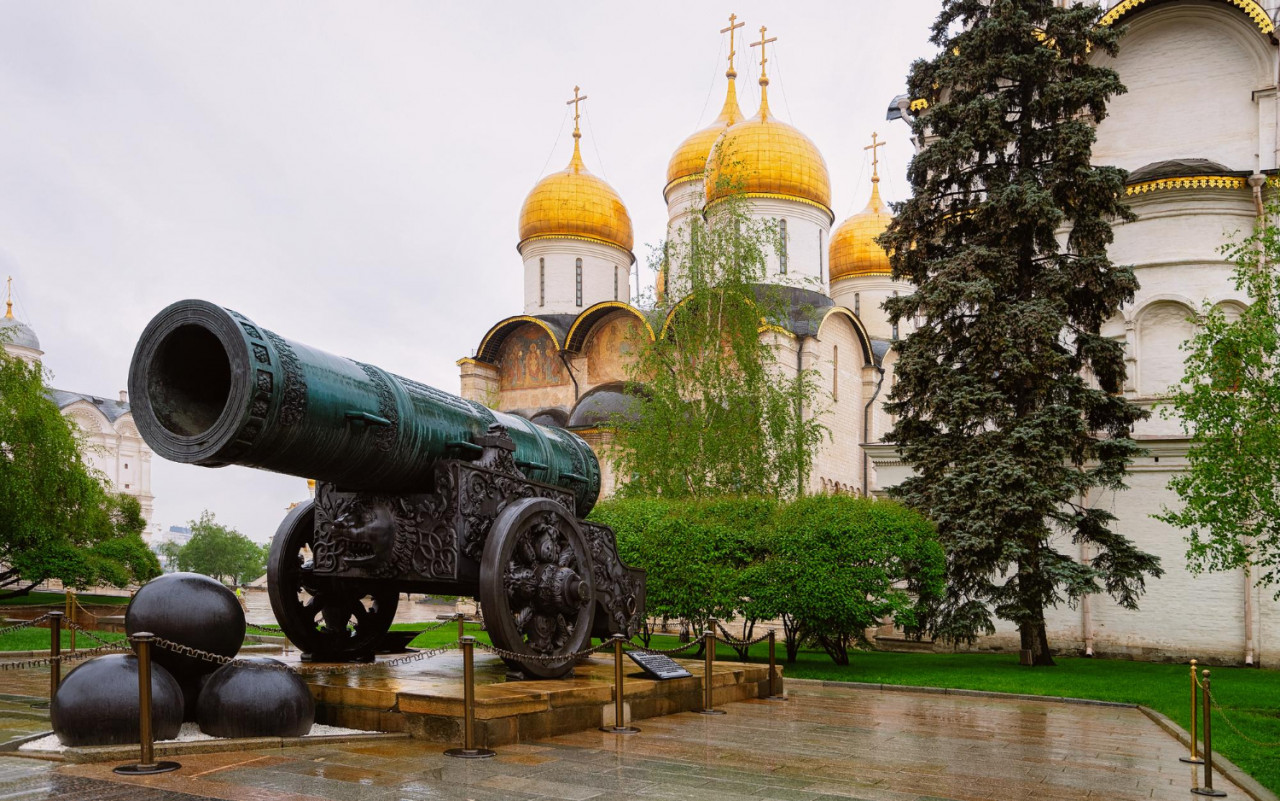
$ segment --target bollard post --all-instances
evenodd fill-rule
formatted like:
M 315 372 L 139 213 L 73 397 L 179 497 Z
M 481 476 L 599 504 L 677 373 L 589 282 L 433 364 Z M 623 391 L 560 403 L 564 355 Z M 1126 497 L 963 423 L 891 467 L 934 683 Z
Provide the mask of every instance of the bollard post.
M 74 655 L 76 648 L 76 633 L 75 624 L 76 620 L 74 591 L 70 589 L 65 589 L 66 605 L 66 609 L 65 614 L 67 619 L 70 636 L 69 649 L 70 653 Z
M 704 699 L 703 708 L 694 711 L 706 715 L 721 715 L 726 714 L 724 710 L 715 709 L 713 702 L 713 673 L 715 657 L 716 637 L 715 627 L 718 621 L 714 618 L 709 618 L 704 635 Z
M 769 687 L 769 694 L 765 700 L 780 701 L 785 701 L 789 700 L 787 697 L 778 693 L 777 682 L 776 653 L 776 630 L 770 628 L 768 640 L 769 671 L 768 675 Z
M 1198 723 L 1197 718 L 1199 697 L 1197 675 L 1197 660 L 1191 659 L 1190 665 L 1190 756 L 1179 758 L 1183 762 L 1193 764 L 1203 764 L 1204 760 L 1199 757 L 1197 745 L 1198 731 Z
M 181 767 L 180 763 L 169 761 L 155 762 L 152 723 L 151 668 L 151 642 L 154 638 L 154 634 L 147 632 L 138 632 L 130 638 L 135 648 L 139 681 L 139 723 L 140 757 L 139 763 L 114 767 L 114 773 L 125 775 L 147 775 L 174 771 Z
M 611 638 L 614 644 L 615 668 L 615 686 L 614 690 L 615 702 L 615 724 L 611 727 L 601 726 L 600 730 L 609 733 L 620 734 L 632 734 L 640 732 L 638 728 L 625 724 L 624 693 L 623 645 L 628 639 L 624 634 L 614 634 Z
M 465 615 L 459 611 L 456 616 L 458 631 L 458 638 L 460 642 L 465 635 L 464 625 L 465 623 Z
M 464 663 L 464 716 L 463 725 L 464 743 L 462 748 L 453 748 L 443 751 L 445 755 L 458 758 L 471 759 L 482 759 L 496 756 L 496 752 L 486 748 L 475 748 L 474 743 L 474 668 L 473 657 L 475 638 L 471 636 L 461 636 L 460 640 Z
M 60 685 L 61 673 L 61 635 L 63 612 L 51 612 L 50 617 L 50 629 L 51 633 L 50 650 L 51 661 L 50 666 L 50 702 L 56 695 Z
M 1210 712 L 1211 706 L 1210 671 L 1206 669 L 1202 673 L 1202 702 L 1204 741 L 1203 751 L 1204 765 L 1204 787 L 1192 787 L 1191 793 L 1198 795 L 1213 797 L 1224 797 L 1228 795 L 1223 791 L 1214 789 L 1212 780 L 1213 766 L 1211 735 L 1211 719 Z

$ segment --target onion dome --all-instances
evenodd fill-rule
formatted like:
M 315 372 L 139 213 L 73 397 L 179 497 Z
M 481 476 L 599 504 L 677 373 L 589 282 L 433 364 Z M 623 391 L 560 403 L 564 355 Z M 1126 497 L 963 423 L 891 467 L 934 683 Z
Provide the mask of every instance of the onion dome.
M 711 125 L 692 134 L 681 143 L 670 159 L 667 172 L 667 183 L 664 189 L 664 195 L 677 183 L 703 177 L 709 156 L 716 141 L 726 129 L 744 119 L 736 94 L 735 84 L 736 72 L 731 68 L 726 73 L 728 84 L 725 101 L 719 115 Z
M 878 190 L 878 175 L 873 175 L 871 199 L 865 209 L 842 222 L 831 234 L 829 244 L 829 273 L 831 282 L 854 276 L 876 274 L 889 275 L 891 271 L 888 252 L 875 241 L 887 228 L 893 216 L 881 200 Z
M 576 238 L 600 242 L 631 252 L 633 244 L 633 231 L 628 212 L 619 195 L 608 183 L 587 171 L 580 153 L 580 131 L 575 107 L 574 151 L 567 167 L 540 180 L 526 197 L 521 210 L 519 222 L 519 251 L 530 240 L 546 238 Z
M 730 195 L 790 199 L 818 206 L 834 219 L 830 207 L 831 193 L 828 169 L 818 147 L 802 132 L 772 116 L 767 101 L 767 81 L 762 60 L 760 109 L 754 117 L 726 128 L 713 147 L 705 166 L 705 183 L 706 199 L 709 204 Z
M 6 302 L 6 313 L 0 320 L 0 345 L 10 345 L 40 351 L 40 343 L 34 331 L 27 325 L 16 319 L 12 311 L 13 303 L 11 293 Z

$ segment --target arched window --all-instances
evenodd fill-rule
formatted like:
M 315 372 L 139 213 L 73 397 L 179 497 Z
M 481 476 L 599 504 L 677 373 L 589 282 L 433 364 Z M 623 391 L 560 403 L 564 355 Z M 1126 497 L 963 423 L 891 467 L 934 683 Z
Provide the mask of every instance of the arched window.
M 615 301 L 619 300 L 619 269 L 617 265 L 615 265 L 613 278 L 614 290 L 614 299 Z
M 860 293 L 854 293 L 854 306 L 853 310 L 855 315 L 860 317 Z
M 577 258 L 575 263 L 576 287 L 576 305 L 580 308 L 583 304 L 583 263 L 581 258 Z
M 784 218 L 779 221 L 779 265 L 781 274 L 786 274 L 788 271 L 788 241 L 787 220 Z
M 838 346 L 833 346 L 833 362 L 832 385 L 832 392 L 833 402 L 838 402 L 839 398 L 839 387 L 838 383 L 839 375 L 838 350 Z
M 892 325 L 891 337 L 895 340 L 899 338 L 899 327 L 898 322 L 895 321 Z M 895 298 L 900 294 L 896 290 L 892 293 Z
M 540 293 L 539 306 L 545 306 L 545 258 L 539 258 L 539 291 Z

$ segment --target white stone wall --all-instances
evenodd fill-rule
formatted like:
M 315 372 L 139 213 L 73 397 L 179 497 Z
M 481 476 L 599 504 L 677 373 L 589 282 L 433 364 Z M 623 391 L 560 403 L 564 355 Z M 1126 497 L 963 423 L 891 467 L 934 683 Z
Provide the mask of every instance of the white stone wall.
M 833 310 L 827 313 L 820 326 L 817 339 L 806 339 L 814 357 L 810 366 L 818 371 L 821 394 L 818 407 L 823 411 L 821 421 L 829 430 L 829 437 L 816 454 L 808 488 L 809 492 L 862 492 L 864 485 L 864 458 L 862 449 L 867 388 L 865 380 L 868 367 L 856 329 L 850 318 L 851 312 Z
M 83 454 L 89 465 L 104 476 L 111 490 L 134 496 L 139 500 L 144 518 L 151 524 L 154 507 L 151 479 L 151 466 L 152 452 L 142 439 L 133 422 L 131 414 L 126 413 L 112 423 L 89 401 L 79 401 L 64 408 L 62 412 L 76 424 L 82 436 Z
M 1116 68 L 1129 92 L 1112 100 L 1108 118 L 1101 123 L 1094 155 L 1096 163 L 1111 164 L 1132 170 L 1152 162 L 1177 158 L 1208 158 L 1236 171 L 1275 167 L 1275 50 L 1249 18 L 1228 4 L 1211 0 L 1185 0 L 1129 15 L 1123 20 L 1128 29 L 1115 60 L 1100 54 L 1096 61 Z M 1267 140 L 1260 140 L 1260 127 L 1266 128 Z M 1256 100 L 1253 92 L 1270 89 Z
M 632 268 L 633 258 L 630 253 L 608 245 L 586 240 L 551 238 L 527 241 L 521 249 L 525 274 L 525 313 L 530 315 L 547 314 L 576 314 L 598 302 L 618 300 L 629 304 L 631 298 Z M 577 303 L 576 284 L 576 262 L 582 259 L 582 303 Z M 542 292 L 540 274 L 545 269 L 545 297 Z
M 895 282 L 887 275 L 878 274 L 854 276 L 839 279 L 831 286 L 830 295 L 836 304 L 856 311 L 871 337 L 878 339 L 893 339 L 895 331 L 882 304 L 895 293 L 910 294 L 913 290 L 912 284 L 904 282 Z M 896 335 L 903 337 L 912 330 L 909 321 L 902 321 Z

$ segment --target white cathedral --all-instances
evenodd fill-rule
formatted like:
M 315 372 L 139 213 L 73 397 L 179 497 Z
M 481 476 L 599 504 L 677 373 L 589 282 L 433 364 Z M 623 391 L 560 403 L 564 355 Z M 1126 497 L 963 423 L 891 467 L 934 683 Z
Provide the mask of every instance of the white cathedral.
M 1102 25 L 1127 25 L 1118 57 L 1094 56 L 1117 70 L 1128 92 L 1113 99 L 1094 148 L 1094 161 L 1130 171 L 1126 193 L 1138 220 L 1116 227 L 1112 260 L 1134 265 L 1142 289 L 1104 331 L 1126 345 L 1128 370 L 1125 395 L 1147 409 L 1182 378 L 1182 344 L 1192 333 L 1191 317 L 1207 303 L 1238 311 L 1244 303 L 1218 247 L 1253 226 L 1261 210 L 1261 192 L 1280 167 L 1280 58 L 1274 20 L 1280 4 L 1270 0 L 1107 0 Z M 780 364 L 818 370 L 826 389 L 823 420 L 832 433 L 816 456 L 808 491 L 883 494 L 909 473 L 882 435 L 892 424 L 882 405 L 893 380 L 892 340 L 910 332 L 892 327 L 880 303 L 912 286 L 891 279 L 887 255 L 874 241 L 891 220 L 873 176 L 866 209 L 837 225 L 831 206 L 831 177 L 816 143 L 770 113 L 763 57 L 757 110 L 749 118 L 738 103 L 732 38 L 724 104 L 717 121 L 680 142 L 669 162 L 662 194 L 668 210 L 668 235 L 718 201 L 715 151 L 731 153 L 735 188 L 752 216 L 773 222 L 786 234 L 768 266 L 769 282 L 786 286 L 798 310 L 788 327 L 765 332 L 779 349 Z M 609 415 L 626 408 L 625 366 L 634 337 L 656 335 L 630 297 L 633 237 L 628 210 L 615 190 L 586 169 L 575 124 L 573 153 L 567 167 L 538 181 L 520 210 L 517 243 L 525 278 L 524 312 L 499 320 L 482 338 L 474 356 L 459 360 L 462 395 L 540 422 L 568 427 L 583 436 L 603 458 L 606 494 L 616 486 L 607 466 Z M 1166 576 L 1150 582 L 1139 612 L 1125 611 L 1102 595 L 1048 612 L 1049 636 L 1056 647 L 1088 654 L 1156 659 L 1196 658 L 1233 664 L 1271 664 L 1270 644 L 1280 642 L 1280 604 L 1245 571 L 1194 576 L 1186 570 L 1184 533 L 1150 517 L 1178 499 L 1165 485 L 1184 466 L 1189 443 L 1177 422 L 1156 414 L 1134 430 L 1147 453 L 1131 465 L 1128 491 L 1089 498 L 1117 514 L 1117 529 L 1163 560 Z M 1007 624 L 979 646 L 1017 648 L 1017 630 Z M 899 99 L 889 117 L 916 114 L 909 97 Z M 676 283 L 659 274 L 658 291 Z
M 154 510 L 154 497 L 151 486 L 151 450 L 142 439 L 133 421 L 126 394 L 123 390 L 115 400 L 82 393 L 51 388 L 47 394 L 65 416 L 75 423 L 81 436 L 82 454 L 86 462 L 105 478 L 111 490 L 134 496 L 139 500 L 143 516 L 150 527 Z M 6 352 L 31 364 L 40 364 L 44 355 L 39 339 L 31 327 L 14 316 L 11 280 L 4 317 L 0 318 L 0 339 Z

